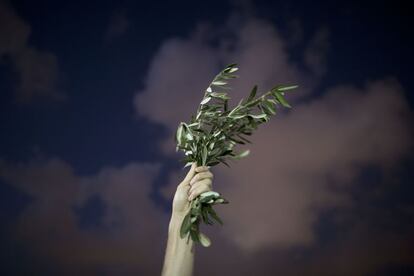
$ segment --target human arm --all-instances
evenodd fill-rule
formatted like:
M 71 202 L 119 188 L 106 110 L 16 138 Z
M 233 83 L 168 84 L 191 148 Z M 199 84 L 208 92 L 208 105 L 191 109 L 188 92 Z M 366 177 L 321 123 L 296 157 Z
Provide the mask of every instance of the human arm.
M 195 245 L 192 239 L 182 238 L 180 236 L 180 230 L 181 224 L 185 216 L 191 208 L 191 200 L 195 198 L 202 193 L 209 191 L 211 191 L 213 175 L 206 166 L 201 166 L 197 167 L 195 161 L 183 181 L 178 185 L 174 196 L 171 217 L 169 224 L 167 245 L 162 273 L 162 276 L 191 276 L 193 271 L 194 259 L 194 253 Z

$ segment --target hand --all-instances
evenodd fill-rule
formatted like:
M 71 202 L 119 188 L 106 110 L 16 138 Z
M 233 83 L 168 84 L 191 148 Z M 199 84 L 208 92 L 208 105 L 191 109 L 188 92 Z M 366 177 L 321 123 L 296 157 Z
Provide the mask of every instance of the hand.
M 189 210 L 191 206 L 190 201 L 195 198 L 202 193 L 212 190 L 212 183 L 213 175 L 206 166 L 202 166 L 196 167 L 196 162 L 193 162 L 191 167 L 189 171 L 184 179 L 178 186 L 174 196 L 173 203 L 173 214 L 182 215 L 186 215 Z

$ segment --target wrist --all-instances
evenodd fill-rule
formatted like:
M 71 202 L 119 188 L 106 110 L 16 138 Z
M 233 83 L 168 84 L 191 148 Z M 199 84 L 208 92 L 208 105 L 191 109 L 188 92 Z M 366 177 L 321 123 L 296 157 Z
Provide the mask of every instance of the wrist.
M 174 206 L 173 205 L 171 216 L 171 220 L 180 220 L 182 221 L 187 214 L 188 214 L 191 209 L 192 205 L 191 202 L 188 202 L 185 207 L 181 208 L 174 208 Z
M 180 213 L 178 214 L 172 214 L 169 225 L 168 232 L 168 238 L 174 246 L 174 247 L 181 248 L 191 248 L 195 245 L 194 244 L 193 240 L 189 237 L 189 233 L 184 237 L 182 239 L 180 234 L 182 223 L 186 214 L 182 214 Z
M 182 222 L 186 214 L 183 212 L 177 213 L 179 212 L 173 212 L 171 216 L 169 224 L 169 228 L 170 232 L 173 231 L 177 231 L 179 232 Z

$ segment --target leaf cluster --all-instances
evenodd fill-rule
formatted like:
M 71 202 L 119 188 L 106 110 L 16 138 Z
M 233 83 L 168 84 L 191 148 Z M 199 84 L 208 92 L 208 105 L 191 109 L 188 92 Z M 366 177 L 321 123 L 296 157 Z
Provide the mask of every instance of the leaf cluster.
M 186 214 L 183 220 L 182 225 L 180 229 L 180 235 L 182 239 L 187 235 L 188 239 L 191 237 L 192 240 L 196 242 L 200 242 L 203 246 L 208 247 L 211 243 L 210 239 L 204 234 L 200 232 L 199 227 L 200 223 L 203 222 L 210 225 L 214 225 L 214 220 L 222 225 L 224 224 L 212 207 L 212 205 L 219 204 L 226 204 L 229 202 L 218 193 L 213 191 L 208 192 L 204 193 L 192 201 L 190 212 Z
M 252 142 L 247 138 L 262 124 L 269 121 L 271 117 L 277 113 L 277 109 L 282 107 L 292 108 L 285 98 L 285 93 L 298 87 L 296 84 L 287 86 L 281 85 L 276 86 L 260 96 L 257 96 L 258 87 L 254 86 L 247 98 L 243 99 L 232 109 L 228 105 L 230 98 L 227 92 L 230 88 L 227 83 L 238 76 L 234 74 L 238 69 L 236 64 L 230 64 L 215 77 L 206 90 L 195 115 L 191 119 L 189 123 L 181 122 L 178 127 L 175 137 L 176 151 L 182 150 L 186 156 L 182 160 L 187 168 L 194 162 L 199 166 L 214 166 L 220 163 L 230 167 L 228 160 L 237 160 L 248 156 L 250 152 L 248 149 L 239 152 L 235 151 L 236 144 L 244 145 Z M 204 218 L 210 215 L 221 221 L 213 209 L 210 203 L 199 201 L 203 194 L 193 200 L 191 209 L 184 220 L 182 226 L 182 235 L 189 233 L 193 240 L 207 244 L 205 237 L 200 235 L 199 226 L 201 219 L 208 224 Z M 229 203 L 224 198 L 221 203 Z

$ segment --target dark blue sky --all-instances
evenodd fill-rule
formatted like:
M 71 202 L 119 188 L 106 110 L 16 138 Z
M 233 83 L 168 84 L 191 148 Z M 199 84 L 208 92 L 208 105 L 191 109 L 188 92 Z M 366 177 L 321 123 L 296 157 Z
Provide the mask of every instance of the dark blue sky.
M 177 156 L 166 153 L 160 147 L 160 143 L 173 137 L 164 123 L 136 114 L 133 99 L 136 94 L 146 92 L 146 83 L 154 59 L 164 42 L 175 37 L 187 39 L 198 22 L 207 22 L 219 30 L 231 13 L 238 12 L 244 18 L 261 18 L 274 25 L 287 43 L 288 61 L 296 64 L 304 74 L 312 70 L 303 62 L 304 50 L 317 29 L 324 28 L 329 31 L 329 47 L 324 54 L 326 71 L 307 96 L 298 101 L 298 105 L 321 97 L 332 87 L 351 84 L 362 89 L 366 82 L 393 76 L 403 90 L 403 100 L 408 106 L 408 122 L 412 123 L 413 95 L 414 88 L 411 79 L 413 42 L 408 4 L 401 4 L 396 1 L 383 1 L 360 3 L 356 1 L 186 1 L 15 1 L 0 2 L 0 15 L 15 14 L 0 21 L 10 29 L 0 27 L 0 84 L 0 161 L 4 161 L 5 168 L 14 168 L 19 176 L 18 163 L 28 162 L 39 155 L 46 159 L 56 157 L 67 163 L 77 177 L 92 178 L 106 167 L 125 167 L 132 163 L 159 163 L 164 170 L 153 177 L 149 197 L 165 211 L 170 202 L 162 197 L 159 190 L 174 172 L 180 172 Z M 395 239 L 393 243 L 413 245 L 413 240 L 406 240 L 406 235 L 398 233 L 412 229 L 413 202 L 412 173 L 414 162 L 412 152 L 398 158 L 398 167 L 391 173 L 373 164 L 361 164 L 361 173 L 351 188 L 335 187 L 346 190 L 353 203 L 352 208 L 340 211 L 345 222 L 366 221 L 368 231 L 383 227 Z M 0 254 L 9 265 L 4 265 L 10 276 L 23 271 L 36 271 L 44 275 L 67 270 L 59 261 L 49 263 L 45 258 L 56 253 L 53 249 L 38 254 L 32 241 L 39 239 L 14 234 L 21 221 L 29 221 L 30 212 L 25 213 L 40 196 L 41 192 L 36 192 L 24 184 L 13 184 L 14 178 L 2 176 L 0 180 L 0 220 L 4 221 L 1 241 L 6 243 Z M 354 232 L 337 221 L 336 208 L 329 208 L 318 213 L 318 219 L 313 228 L 317 237 L 318 245 L 306 252 L 319 257 L 301 259 L 301 263 L 312 268 L 314 273 L 321 272 L 315 266 L 329 262 L 329 251 L 341 246 L 340 238 Z M 94 231 L 108 227 L 103 221 L 111 208 L 106 198 L 95 192 L 73 202 L 81 202 L 80 206 L 72 207 L 80 229 Z M 355 269 L 361 275 L 407 275 L 414 272 L 413 259 L 406 256 L 411 252 L 401 248 L 401 259 L 385 257 L 374 262 L 373 270 Z M 121 269 L 87 268 L 79 267 L 79 273 L 86 275 L 92 271 L 101 271 L 101 275 L 119 275 L 123 273 L 158 271 L 132 265 L 120 264 Z M 36 79 L 29 81 L 23 91 L 18 86 L 41 70 L 46 70 L 47 94 L 36 88 Z M 24 43 L 4 46 L 25 28 L 10 23 L 19 21 L 30 27 L 30 33 Z M 273 256 L 282 260 L 295 253 L 282 251 L 264 253 L 269 261 Z M 269 263 L 262 263 L 255 257 L 251 267 L 262 266 L 263 276 L 271 270 Z M 49 53 L 56 58 L 56 67 L 45 67 L 46 60 L 41 53 Z M 394 185 L 381 184 L 383 175 L 394 176 Z M 290 275 L 299 272 L 288 265 L 280 271 Z M 28 101 L 16 100 L 20 92 L 26 93 Z M 62 100 L 54 100 L 55 90 L 66 97 Z M 393 214 L 389 221 L 377 217 L 387 213 Z M 39 260 L 39 266 L 30 261 L 34 253 Z M 39 217 L 55 208 L 49 205 Z M 160 258 L 156 255 L 154 263 L 159 264 Z M 341 268 L 331 268 L 339 274 Z M 147 102 L 148 107 L 156 102 Z M 403 135 L 395 132 L 396 138 Z M 377 191 L 381 196 L 372 196 Z M 349 242 L 358 242 L 351 237 Z M 294 35 L 301 37 L 295 41 Z

